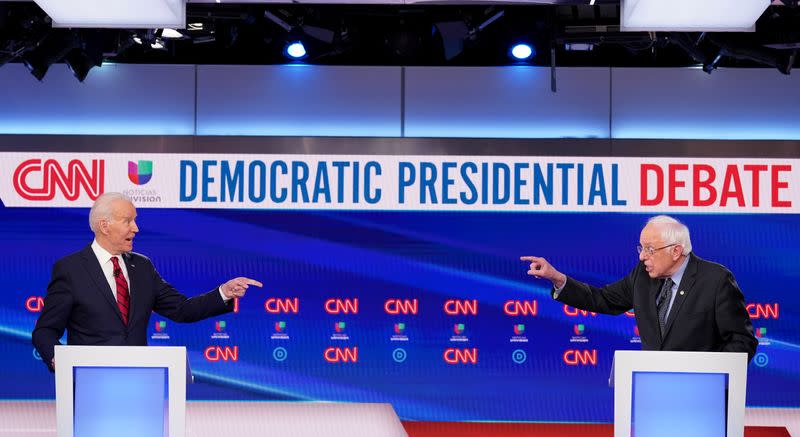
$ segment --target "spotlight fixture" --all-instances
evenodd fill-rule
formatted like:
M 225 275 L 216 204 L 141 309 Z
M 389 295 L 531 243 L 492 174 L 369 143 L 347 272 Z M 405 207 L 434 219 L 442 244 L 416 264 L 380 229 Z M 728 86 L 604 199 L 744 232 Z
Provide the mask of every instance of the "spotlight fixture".
M 184 38 L 184 35 L 180 32 L 175 29 L 171 28 L 163 28 L 160 35 L 162 38 L 169 39 L 180 39 Z
M 102 53 L 95 53 L 91 54 L 78 49 L 74 49 L 66 56 L 65 61 L 69 69 L 78 80 L 80 82 L 84 82 L 90 70 L 94 67 L 99 67 L 102 65 L 103 59 Z
M 42 81 L 50 66 L 54 63 L 58 62 L 68 53 L 78 45 L 78 39 L 73 31 L 66 32 L 58 30 L 47 35 L 36 47 L 25 52 L 22 56 L 22 62 L 30 72 L 37 80 Z
M 751 32 L 755 30 L 755 23 L 770 4 L 770 0 L 738 0 L 734 3 L 727 0 L 672 0 L 668 1 L 658 0 L 622 0 L 620 25 L 623 32 L 649 31 L 664 31 L 701 32 L 705 31 L 724 32 Z
M 518 61 L 522 61 L 527 60 L 535 56 L 535 52 L 534 47 L 530 45 L 525 43 L 519 43 L 514 45 L 511 49 L 511 56 Z
M 300 60 L 306 57 L 307 53 L 305 48 L 302 42 L 298 41 L 295 41 L 288 44 L 285 50 L 285 54 L 289 57 L 294 60 Z

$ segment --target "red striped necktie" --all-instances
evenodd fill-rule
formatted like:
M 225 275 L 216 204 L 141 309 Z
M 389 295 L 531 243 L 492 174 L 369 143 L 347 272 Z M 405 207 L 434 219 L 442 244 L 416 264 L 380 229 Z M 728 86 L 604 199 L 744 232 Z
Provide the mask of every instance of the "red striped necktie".
M 116 300 L 124 322 L 127 326 L 128 322 L 129 307 L 130 303 L 128 284 L 120 267 L 117 256 L 113 256 L 111 260 L 113 264 L 113 274 L 116 285 Z

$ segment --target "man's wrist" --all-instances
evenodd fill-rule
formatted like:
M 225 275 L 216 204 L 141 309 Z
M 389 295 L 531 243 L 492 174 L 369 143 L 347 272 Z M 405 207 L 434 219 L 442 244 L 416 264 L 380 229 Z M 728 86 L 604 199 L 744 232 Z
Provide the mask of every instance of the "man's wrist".
M 555 289 L 559 291 L 565 287 L 567 280 L 567 276 L 563 274 L 559 274 L 561 275 L 553 281 L 553 285 Z

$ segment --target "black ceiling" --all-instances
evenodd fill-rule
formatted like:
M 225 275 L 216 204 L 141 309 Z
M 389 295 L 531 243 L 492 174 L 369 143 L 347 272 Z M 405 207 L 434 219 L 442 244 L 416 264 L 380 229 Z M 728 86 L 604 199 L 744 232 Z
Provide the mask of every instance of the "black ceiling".
M 305 63 L 323 65 L 369 65 L 492 66 L 513 64 L 508 52 L 512 43 L 522 41 L 532 43 L 537 52 L 528 64 L 548 66 L 597 66 L 674 67 L 704 64 L 708 72 L 719 66 L 736 67 L 772 66 L 787 74 L 797 61 L 794 55 L 800 44 L 800 7 L 770 6 L 759 20 L 754 33 L 619 33 L 619 3 L 600 2 L 596 5 L 437 5 L 403 6 L 394 5 L 208 4 L 187 4 L 187 23 L 192 24 L 181 39 L 167 40 L 155 29 L 93 30 L 52 29 L 47 16 L 32 2 L 0 2 L 0 66 L 8 62 L 26 62 L 32 70 L 50 62 L 68 62 L 78 76 L 103 60 L 124 63 L 251 64 L 283 64 L 289 62 L 283 53 L 288 41 L 303 40 L 308 52 Z M 151 48 L 156 41 L 163 42 L 164 49 Z

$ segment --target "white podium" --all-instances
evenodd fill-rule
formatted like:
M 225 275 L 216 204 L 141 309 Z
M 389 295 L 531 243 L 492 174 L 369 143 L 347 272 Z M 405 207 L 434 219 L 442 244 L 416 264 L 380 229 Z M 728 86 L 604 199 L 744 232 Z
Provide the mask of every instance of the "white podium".
M 56 407 L 57 437 L 145 436 L 160 437 L 184 437 L 186 424 L 186 392 L 187 372 L 186 351 L 185 347 L 83 346 L 55 346 Z
M 747 368 L 747 353 L 647 351 L 616 351 L 613 366 L 614 394 L 614 437 L 646 436 L 651 437 L 671 436 L 694 437 L 743 437 L 744 426 Z

